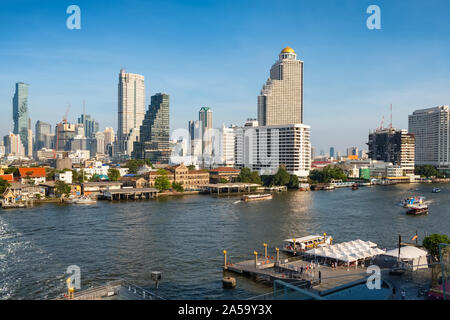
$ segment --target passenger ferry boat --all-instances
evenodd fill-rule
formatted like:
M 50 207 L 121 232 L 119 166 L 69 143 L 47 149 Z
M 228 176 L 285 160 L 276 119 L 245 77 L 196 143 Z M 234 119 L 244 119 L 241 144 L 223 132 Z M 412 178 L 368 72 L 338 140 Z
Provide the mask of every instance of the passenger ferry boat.
M 323 246 L 331 245 L 333 240 L 332 236 L 327 236 L 325 232 L 323 235 L 311 235 L 303 237 L 284 240 L 283 251 L 287 252 L 292 254 L 300 253 L 313 248 Z M 294 241 L 295 243 L 295 253 L 294 252 Z
M 428 214 L 428 206 L 426 205 L 413 205 L 415 206 L 411 206 L 409 210 L 405 213 L 412 215 L 417 215 Z
M 264 200 L 268 200 L 272 199 L 272 195 L 270 194 L 262 194 L 260 195 L 244 195 L 241 199 L 241 200 L 246 202 L 255 201 Z
M 403 205 L 405 208 L 409 208 L 416 205 L 421 205 L 425 201 L 425 197 L 421 196 L 418 196 L 414 197 L 410 197 L 406 199 L 403 201 Z

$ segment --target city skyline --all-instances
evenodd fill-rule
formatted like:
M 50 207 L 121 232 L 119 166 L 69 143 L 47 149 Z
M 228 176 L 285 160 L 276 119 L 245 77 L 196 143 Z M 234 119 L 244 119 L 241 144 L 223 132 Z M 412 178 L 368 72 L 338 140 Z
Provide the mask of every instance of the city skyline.
M 400 129 L 408 127 L 408 115 L 415 110 L 449 104 L 449 44 L 442 32 L 449 24 L 442 9 L 450 5 L 442 1 L 442 8 L 420 2 L 407 6 L 380 1 L 383 22 L 381 30 L 368 30 L 365 24 L 367 3 L 338 5 L 334 3 L 312 5 L 302 1 L 288 4 L 293 8 L 287 13 L 280 4 L 264 3 L 259 9 L 253 1 L 242 5 L 242 12 L 234 12 L 236 3 L 223 4 L 204 2 L 189 4 L 179 2 L 152 4 L 137 3 L 134 9 L 124 8 L 124 4 L 114 3 L 106 10 L 100 1 L 93 4 L 81 0 L 82 30 L 68 30 L 65 26 L 65 4 L 40 4 L 45 10 L 40 11 L 37 4 L 2 4 L 0 26 L 19 29 L 14 38 L 6 35 L 0 42 L 4 50 L 0 54 L 5 64 L 5 72 L 0 77 L 0 107 L 7 113 L 0 121 L 3 136 L 12 130 L 11 100 L 16 82 L 22 81 L 29 84 L 29 116 L 35 125 L 37 120 L 49 122 L 53 126 L 61 120 L 68 102 L 72 106 L 68 120 L 74 124 L 82 109 L 82 101 L 86 99 L 86 112 L 100 122 L 100 128 L 113 127 L 117 132 L 117 119 L 114 110 L 117 105 L 117 72 L 121 67 L 147 77 L 145 92 L 166 92 L 171 95 L 171 130 L 184 127 L 198 108 L 205 105 L 211 106 L 215 113 L 215 127 L 233 124 L 242 125 L 246 118 L 256 118 L 257 96 L 267 76 L 267 66 L 274 62 L 274 55 L 287 46 L 292 47 L 305 64 L 304 122 L 312 126 L 311 144 L 326 151 L 331 146 L 342 152 L 349 146 L 365 147 L 368 130 L 378 127 L 382 117 L 389 117 L 389 104 L 393 104 L 393 125 Z M 153 22 L 139 22 L 146 12 L 156 12 L 167 9 L 168 17 L 159 17 Z M 267 31 L 262 27 L 270 18 L 284 22 L 284 28 L 274 27 Z M 185 14 L 191 14 L 196 22 L 169 24 Z M 103 28 L 104 21 L 118 21 L 121 14 L 124 21 Z M 142 27 L 142 32 L 123 38 L 136 26 Z M 153 31 L 146 41 L 134 42 L 147 31 Z M 124 48 L 112 47 L 115 37 L 120 37 Z M 180 42 L 179 27 L 185 28 L 181 35 L 187 38 Z M 41 15 L 38 22 L 32 19 L 37 12 Z M 240 15 L 248 17 L 243 23 L 238 20 Z M 239 22 L 233 25 L 225 17 Z M 148 109 L 149 93 L 144 104 Z M 150 50 L 158 44 L 157 52 Z

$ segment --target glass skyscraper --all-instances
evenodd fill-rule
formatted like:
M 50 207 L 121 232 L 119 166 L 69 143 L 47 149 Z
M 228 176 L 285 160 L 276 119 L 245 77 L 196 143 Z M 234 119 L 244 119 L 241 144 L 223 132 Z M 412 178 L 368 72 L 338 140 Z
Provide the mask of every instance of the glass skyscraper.
M 142 124 L 140 128 L 140 134 L 139 141 L 134 143 L 133 153 L 132 157 L 136 159 L 149 160 L 153 163 L 163 163 L 165 164 L 169 162 L 170 152 L 171 150 L 169 146 L 169 95 L 162 93 L 158 93 L 151 97 L 151 103 L 146 113 Z
M 13 134 L 20 134 L 21 141 L 27 151 L 29 117 L 28 114 L 28 89 L 29 85 L 22 82 L 16 83 L 15 93 L 13 99 L 13 113 L 14 129 Z

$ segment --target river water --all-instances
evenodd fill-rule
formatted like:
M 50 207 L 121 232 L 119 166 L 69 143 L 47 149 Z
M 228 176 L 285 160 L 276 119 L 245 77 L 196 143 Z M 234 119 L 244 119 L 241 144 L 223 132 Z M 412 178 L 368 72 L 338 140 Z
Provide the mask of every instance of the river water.
M 113 202 L 99 201 L 96 205 L 83 207 L 71 205 L 45 204 L 26 209 L 0 210 L 0 299 L 50 299 L 65 291 L 65 271 L 69 265 L 80 266 L 82 289 L 103 284 L 107 281 L 122 278 L 152 289 L 150 272 L 154 270 L 162 271 L 163 277 L 157 293 L 168 299 L 243 299 L 272 291 L 270 287 L 243 277 L 237 276 L 237 287 L 231 290 L 222 288 L 223 249 L 227 250 L 232 261 L 252 259 L 254 250 L 263 253 L 263 242 L 268 243 L 270 255 L 274 255 L 275 247 L 281 247 L 283 239 L 326 232 L 335 239 L 334 243 L 359 239 L 375 242 L 382 248 L 395 248 L 400 233 L 407 242 L 418 230 L 420 242 L 427 233 L 450 233 L 450 185 L 408 184 L 389 186 L 363 187 L 354 191 L 348 188 L 331 191 L 302 192 L 292 191 L 274 195 L 273 200 L 248 203 L 238 202 L 240 196 L 220 197 L 205 195 L 194 195 L 144 201 Z M 399 202 L 409 195 L 424 195 L 430 202 L 430 213 L 425 216 L 407 216 Z M 442 189 L 441 193 L 430 193 L 435 185 Z

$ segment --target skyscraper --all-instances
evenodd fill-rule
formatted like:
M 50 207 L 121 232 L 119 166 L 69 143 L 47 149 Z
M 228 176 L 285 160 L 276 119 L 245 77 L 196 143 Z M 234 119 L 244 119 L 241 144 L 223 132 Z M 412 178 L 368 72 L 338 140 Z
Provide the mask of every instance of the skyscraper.
M 297 60 L 297 56 L 294 50 L 289 47 L 285 47 L 279 55 L 279 60 L 271 67 L 270 76 L 264 85 L 258 98 L 258 121 L 260 126 L 295 124 L 303 123 L 303 61 Z
M 118 93 L 118 127 L 117 138 L 118 142 L 117 149 L 118 153 L 124 156 L 131 156 L 134 139 L 139 137 L 139 128 L 142 124 L 145 114 L 145 93 L 144 76 L 130 73 L 126 73 L 124 69 L 121 69 L 119 76 Z
M 409 115 L 409 121 L 408 132 L 415 134 L 415 165 L 432 165 L 443 171 L 450 173 L 450 110 L 449 106 L 439 106 L 439 107 L 423 109 L 414 111 L 412 115 Z
M 28 150 L 28 127 L 29 123 L 28 108 L 28 89 L 29 85 L 22 82 L 16 83 L 15 93 L 13 99 L 13 115 L 14 127 L 13 134 L 19 134 L 25 150 Z
M 202 125 L 203 132 L 207 131 L 205 130 L 207 129 L 211 129 L 212 127 L 212 120 L 213 122 L 212 115 L 212 110 L 208 107 L 202 107 L 199 112 L 199 120 L 201 121 Z
M 212 132 L 210 131 L 212 128 L 212 110 L 208 107 L 202 107 L 199 112 L 199 121 L 201 122 L 202 128 L 202 153 L 203 159 L 209 158 L 212 154 Z
M 47 145 L 46 143 L 46 139 L 45 135 L 51 134 L 51 125 L 48 123 L 38 120 L 35 125 L 35 150 L 39 150 L 45 147 L 46 148 L 51 148 L 51 145 Z
M 170 156 L 169 137 L 169 95 L 162 93 L 157 93 L 151 97 L 151 103 L 143 121 L 139 131 L 140 133 L 139 141 L 135 142 L 132 157 L 136 159 L 149 160 L 153 163 L 161 163 L 168 164 Z
M 388 128 L 384 129 L 379 129 L 374 132 L 369 134 L 369 139 L 368 144 L 369 150 L 368 157 L 373 160 L 380 160 L 386 162 L 391 162 L 395 165 L 400 166 L 404 175 L 410 175 L 414 174 L 414 160 L 415 156 L 414 151 L 415 140 L 414 135 L 407 132 L 407 130 L 397 130 L 393 128 Z
M 330 147 L 330 157 L 334 158 L 335 151 L 334 147 Z
M 84 125 L 84 134 L 87 138 L 91 139 L 95 137 L 95 135 L 99 130 L 99 123 L 93 119 L 90 115 L 82 114 L 78 119 L 78 123 Z

